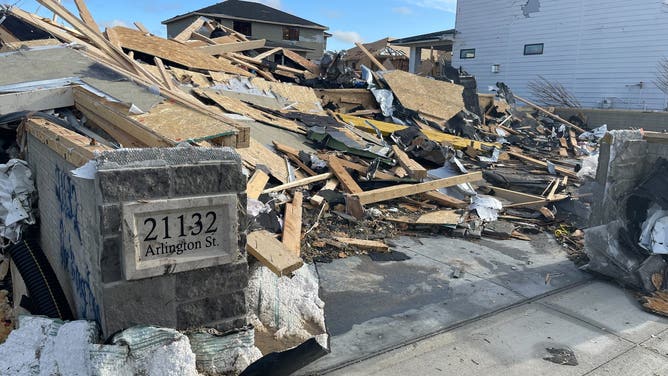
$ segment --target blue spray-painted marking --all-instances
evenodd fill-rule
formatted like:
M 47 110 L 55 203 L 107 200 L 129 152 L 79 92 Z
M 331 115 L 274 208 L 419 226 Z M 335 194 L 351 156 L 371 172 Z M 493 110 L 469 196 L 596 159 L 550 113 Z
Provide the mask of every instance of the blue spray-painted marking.
M 100 309 L 89 283 L 90 279 L 90 270 L 86 269 L 85 273 L 82 273 L 77 264 L 75 254 L 72 250 L 74 244 L 79 249 L 83 249 L 83 243 L 81 235 L 79 218 L 78 214 L 79 205 L 77 191 L 69 175 L 56 166 L 56 184 L 55 191 L 60 207 L 59 230 L 61 263 L 72 279 L 74 288 L 79 298 L 78 310 L 77 311 L 78 317 L 82 317 L 96 320 L 99 324 L 100 318 Z M 75 239 L 72 239 L 73 235 L 77 235 Z

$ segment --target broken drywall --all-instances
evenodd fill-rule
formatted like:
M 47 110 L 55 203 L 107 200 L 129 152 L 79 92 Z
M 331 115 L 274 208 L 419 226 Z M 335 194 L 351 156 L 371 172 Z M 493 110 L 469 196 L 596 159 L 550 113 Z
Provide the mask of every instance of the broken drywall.
M 324 302 L 318 297 L 319 283 L 313 266 L 306 265 L 295 272 L 293 278 L 279 278 L 271 270 L 256 263 L 252 265 L 247 298 L 250 311 L 254 313 L 253 323 L 258 330 L 275 329 L 277 339 L 289 338 L 304 341 L 318 335 L 326 332 L 324 312 Z
M 523 13 L 525 17 L 529 18 L 530 17 L 532 13 L 536 13 L 540 12 L 540 0 L 527 0 L 526 4 L 522 5 L 521 8 Z

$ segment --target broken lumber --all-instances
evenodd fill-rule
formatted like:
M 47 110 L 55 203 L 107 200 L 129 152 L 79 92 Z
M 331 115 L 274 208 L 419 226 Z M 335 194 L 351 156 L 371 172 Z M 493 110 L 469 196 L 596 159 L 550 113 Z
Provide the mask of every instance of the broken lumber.
M 300 256 L 301 250 L 302 213 L 303 193 L 301 192 L 295 192 L 292 203 L 285 204 L 284 228 L 283 229 L 282 242 L 287 249 L 293 252 L 296 256 Z
M 264 190 L 262 193 L 271 193 L 278 192 L 289 189 L 294 188 L 300 187 L 314 183 L 332 178 L 335 175 L 331 173 L 327 173 L 318 175 L 298 180 L 288 183 L 272 188 Z
M 483 179 L 481 172 L 476 172 L 463 175 L 440 179 L 412 185 L 401 185 L 368 191 L 363 192 L 347 196 L 353 196 L 358 199 L 360 204 L 363 205 L 390 200 L 398 198 L 427 192 L 470 182 L 478 181 Z
M 339 242 L 349 246 L 353 246 L 362 250 L 366 250 L 380 252 L 389 252 L 389 246 L 383 242 L 343 237 L 335 237 L 334 239 Z
M 518 100 L 543 113 L 549 117 L 566 125 L 580 133 L 585 133 L 585 130 L 553 113 L 552 113 L 530 101 L 514 94 L 514 98 Z
M 261 194 L 269 180 L 269 175 L 265 173 L 262 169 L 256 166 L 256 169 L 253 175 L 247 184 L 246 192 L 249 199 L 253 199 L 257 200 Z
M 547 163 L 527 156 L 520 153 L 512 152 L 508 151 L 507 154 L 517 159 L 519 159 L 527 163 L 528 163 L 543 167 L 547 169 L 548 165 Z M 576 179 L 578 179 L 577 173 L 568 170 L 562 167 L 555 166 L 555 170 L 562 175 L 570 177 Z
M 386 69 L 384 65 L 377 60 L 375 56 L 368 51 L 361 43 L 357 42 L 355 44 L 370 60 L 380 71 L 385 71 Z
M 320 195 L 320 192 L 328 190 L 334 190 L 339 184 L 338 180 L 334 179 L 329 179 L 319 193 L 314 196 L 310 199 L 311 204 L 318 206 L 323 205 L 321 204 L 325 201 L 324 197 Z
M 417 162 L 409 157 L 407 154 L 396 145 L 393 145 L 392 148 L 394 152 L 396 157 L 400 164 L 408 173 L 413 178 L 421 180 L 426 178 L 428 174 L 427 170 Z
M 247 235 L 247 240 L 246 251 L 280 277 L 290 275 L 295 271 L 303 266 L 303 261 L 287 248 L 268 231 L 264 230 L 251 233 Z
M 222 55 L 228 53 L 240 52 L 257 49 L 264 47 L 266 43 L 266 39 L 260 39 L 258 40 L 246 41 L 240 42 L 220 44 L 211 45 L 199 47 L 198 50 L 202 52 L 206 53 L 210 55 Z
M 328 162 L 329 166 L 333 173 L 334 173 L 344 189 L 348 193 L 359 193 L 363 192 L 363 190 L 346 170 L 344 166 L 340 163 L 340 159 L 336 157 L 331 157 Z
M 438 191 L 431 192 L 427 192 L 422 194 L 425 198 L 431 201 L 438 203 L 439 205 L 453 208 L 462 209 L 468 207 L 469 204 L 466 202 L 450 196 Z

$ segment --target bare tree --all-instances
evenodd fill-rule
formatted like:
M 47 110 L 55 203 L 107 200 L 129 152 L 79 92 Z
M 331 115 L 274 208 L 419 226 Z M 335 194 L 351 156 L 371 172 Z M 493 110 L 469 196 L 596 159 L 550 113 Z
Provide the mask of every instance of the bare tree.
M 668 58 L 664 58 L 658 63 L 657 72 L 657 77 L 655 81 L 656 86 L 668 96 Z
M 551 82 L 542 76 L 538 76 L 538 79 L 530 81 L 528 84 L 528 88 L 536 99 L 544 106 L 551 107 L 581 108 L 581 105 L 577 98 L 562 85 L 557 82 Z

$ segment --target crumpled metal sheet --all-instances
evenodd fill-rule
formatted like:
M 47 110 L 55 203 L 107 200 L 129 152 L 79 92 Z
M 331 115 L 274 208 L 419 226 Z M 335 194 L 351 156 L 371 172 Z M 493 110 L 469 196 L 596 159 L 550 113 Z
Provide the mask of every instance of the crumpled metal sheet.
M 32 206 L 35 190 L 32 172 L 25 161 L 17 159 L 12 159 L 6 164 L 0 166 L 0 232 L 2 247 L 7 246 L 11 242 L 15 243 L 20 239 L 22 229 L 24 225 L 30 225 L 35 223 L 34 212 Z

